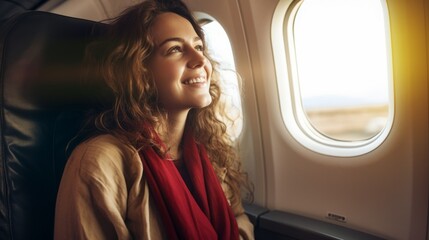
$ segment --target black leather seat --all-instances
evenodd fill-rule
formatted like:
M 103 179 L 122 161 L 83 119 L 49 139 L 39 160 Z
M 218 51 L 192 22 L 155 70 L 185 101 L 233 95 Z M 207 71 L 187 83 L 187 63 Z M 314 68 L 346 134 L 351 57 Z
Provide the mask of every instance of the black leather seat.
M 0 37 L 0 182 L 0 239 L 52 239 L 54 212 L 57 189 L 67 157 L 77 141 L 71 141 L 80 127 L 86 110 L 95 106 L 99 100 L 96 93 L 100 86 L 82 80 L 82 62 L 85 46 L 94 39 L 102 35 L 106 28 L 104 24 L 47 13 L 32 11 L 15 16 L 1 26 Z M 72 146 L 67 148 L 68 143 Z

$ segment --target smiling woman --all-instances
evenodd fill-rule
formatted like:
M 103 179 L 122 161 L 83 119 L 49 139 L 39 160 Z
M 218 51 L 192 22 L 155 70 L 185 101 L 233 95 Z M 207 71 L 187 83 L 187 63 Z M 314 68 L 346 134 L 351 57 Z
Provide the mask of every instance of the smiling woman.
M 222 122 L 221 95 L 219 81 L 205 50 L 205 37 L 202 30 L 182 1 L 153 1 L 149 0 L 128 9 L 109 25 L 107 39 L 116 39 L 112 42 L 94 42 L 88 49 L 88 62 L 95 65 L 101 77 L 112 91 L 115 98 L 113 105 L 92 113 L 82 133 L 88 138 L 74 150 L 65 168 L 58 194 L 56 212 L 55 239 L 105 239 L 115 235 L 118 239 L 237 239 L 241 236 L 248 240 L 253 238 L 252 226 L 244 212 L 241 202 L 240 186 L 246 183 L 236 152 L 226 130 L 226 125 Z

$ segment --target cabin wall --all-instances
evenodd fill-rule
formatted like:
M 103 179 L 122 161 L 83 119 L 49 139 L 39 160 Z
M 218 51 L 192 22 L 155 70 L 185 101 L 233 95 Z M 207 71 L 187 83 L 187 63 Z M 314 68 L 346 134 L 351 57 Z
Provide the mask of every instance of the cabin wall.
M 426 37 L 426 55 L 427 71 L 427 75 L 426 82 L 428 86 L 428 94 L 429 92 L 429 1 L 425 1 L 424 4 L 425 13 Z M 429 210 L 426 212 L 428 221 L 427 222 L 426 235 L 426 239 L 429 240 Z M 429 112 L 429 102 L 428 104 L 428 114 Z M 426 134 L 429 136 L 429 130 Z M 429 148 L 429 144 L 428 143 L 427 148 Z M 427 123 L 428 123 L 429 126 L 429 120 Z M 429 181 L 427 181 L 428 182 L 429 184 Z
M 266 183 L 266 207 L 302 215 L 325 221 L 327 213 L 335 213 L 346 217 L 348 223 L 334 223 L 373 234 L 382 237 L 394 239 L 423 239 L 426 234 L 426 225 L 428 196 L 427 135 L 428 131 L 427 78 L 425 48 L 423 0 L 404 1 L 388 1 L 391 17 L 396 113 L 392 130 L 387 140 L 377 149 L 363 156 L 345 158 L 325 156 L 308 150 L 296 142 L 284 126 L 280 111 L 271 44 L 271 24 L 274 11 L 278 1 L 274 0 L 261 2 L 256 0 L 239 0 L 252 64 L 261 123 L 263 150 L 264 154 Z
M 397 111 L 397 116 L 394 118 L 399 120 L 396 124 L 401 127 L 404 138 L 400 140 L 396 146 L 404 146 L 401 144 L 409 144 L 409 148 L 397 147 L 399 149 L 407 149 L 410 151 L 408 155 L 403 157 L 402 161 L 411 163 L 411 176 L 410 195 L 411 199 L 410 212 L 410 219 L 403 224 L 409 224 L 408 234 L 403 226 L 402 231 L 404 234 L 402 239 L 424 239 L 426 235 L 426 228 L 428 197 L 428 148 L 429 144 L 428 139 L 428 76 L 427 45 L 425 19 L 425 0 L 414 0 L 405 4 L 395 1 L 390 1 L 390 7 L 393 18 L 391 19 L 392 43 L 393 47 L 395 88 Z M 400 224 L 396 227 L 400 228 Z

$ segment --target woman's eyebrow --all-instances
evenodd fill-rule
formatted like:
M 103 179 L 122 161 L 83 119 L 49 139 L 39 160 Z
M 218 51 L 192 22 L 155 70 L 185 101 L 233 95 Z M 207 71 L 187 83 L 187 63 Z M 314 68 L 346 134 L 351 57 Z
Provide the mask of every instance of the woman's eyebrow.
M 178 37 L 171 37 L 173 38 L 168 38 L 163 41 L 159 44 L 159 48 L 160 47 L 169 42 L 178 42 L 183 43 L 186 41 L 182 38 Z M 197 36 L 193 38 L 193 42 L 201 41 L 202 39 L 198 36 Z

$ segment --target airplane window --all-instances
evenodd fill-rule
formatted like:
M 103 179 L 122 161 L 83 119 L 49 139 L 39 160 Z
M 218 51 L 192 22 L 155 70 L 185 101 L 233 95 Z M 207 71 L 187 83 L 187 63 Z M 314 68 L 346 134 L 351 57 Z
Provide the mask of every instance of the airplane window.
M 378 0 L 322 0 L 304 0 L 295 17 L 294 32 L 297 68 L 302 105 L 309 121 L 316 130 L 325 135 L 334 139 L 350 141 L 367 139 L 375 136 L 384 128 L 388 114 L 388 55 L 386 45 L 385 25 L 382 6 Z
M 287 72 L 278 74 L 281 70 L 277 70 L 279 82 L 279 89 L 283 86 L 290 94 L 281 94 L 281 101 L 287 105 L 282 107 L 283 115 L 289 114 L 294 116 L 284 118 L 289 130 L 293 127 L 292 133 L 301 143 L 314 150 L 331 155 L 357 155 L 371 150 L 383 141 L 390 129 L 393 119 L 393 87 L 389 25 L 386 2 L 382 0 L 303 0 L 294 2 L 286 0 L 278 5 L 277 14 L 282 13 L 281 26 L 273 23 L 273 31 L 281 31 L 281 34 L 273 34 L 273 38 L 282 38 L 284 55 L 277 54 L 277 58 L 284 57 L 283 61 L 276 60 L 276 64 L 284 64 L 288 67 Z M 289 80 L 289 84 L 281 83 L 285 78 Z M 297 122 L 291 127 L 288 120 Z M 280 43 L 273 39 L 273 46 Z M 301 140 L 304 138 L 311 138 L 311 140 Z M 342 147 L 340 151 L 334 147 Z M 289 101 L 283 99 L 292 97 Z
M 228 119 L 224 119 L 227 124 L 227 129 L 229 134 L 232 138 L 234 140 L 238 138 L 242 130 L 243 124 L 241 101 L 240 92 L 239 78 L 237 74 L 231 45 L 226 32 L 219 22 L 210 17 L 211 18 L 205 18 L 199 19 L 205 34 L 207 47 L 210 56 L 220 65 L 218 67 L 222 82 L 222 88 L 225 106 L 222 106 L 228 111 Z

